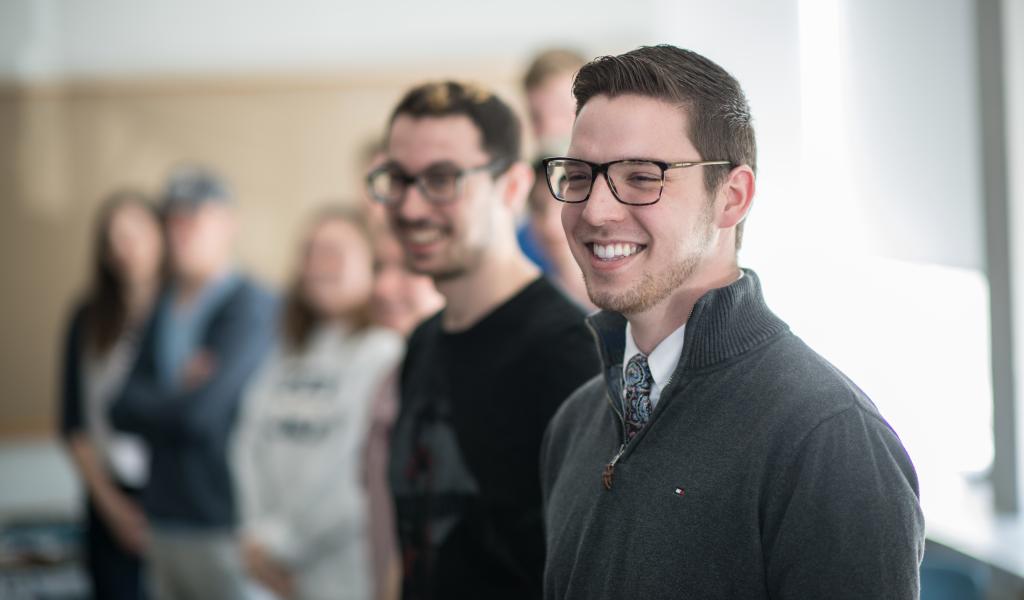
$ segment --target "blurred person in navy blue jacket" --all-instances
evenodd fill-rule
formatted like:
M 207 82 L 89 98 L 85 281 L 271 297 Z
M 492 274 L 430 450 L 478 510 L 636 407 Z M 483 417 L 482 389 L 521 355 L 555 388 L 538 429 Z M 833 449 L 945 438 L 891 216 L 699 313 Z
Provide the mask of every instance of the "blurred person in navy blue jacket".
M 270 347 L 275 333 L 275 302 L 269 293 L 236 269 L 232 254 L 236 228 L 233 199 L 224 181 L 207 169 L 190 166 L 173 171 L 162 197 L 170 264 L 170 281 L 162 293 L 143 338 L 139 358 L 121 395 L 110 411 L 114 425 L 142 436 L 151 448 L 150 478 L 142 494 L 142 505 L 151 525 L 149 560 L 155 595 L 158 599 L 213 598 L 225 600 L 245 597 L 246 582 L 236 535 L 237 516 L 227 452 L 244 387 Z
M 163 244 L 158 213 L 142 193 L 127 190 L 114 193 L 99 210 L 95 232 L 92 279 L 85 299 L 74 309 L 64 347 L 59 428 L 72 460 L 86 487 L 86 522 L 84 554 L 94 597 L 112 600 L 145 598 L 141 562 L 148 535 L 148 525 L 136 498 L 147 477 L 147 452 L 143 440 L 112 428 L 107 415 L 108 406 L 124 385 L 138 350 L 139 335 L 147 319 L 160 284 Z

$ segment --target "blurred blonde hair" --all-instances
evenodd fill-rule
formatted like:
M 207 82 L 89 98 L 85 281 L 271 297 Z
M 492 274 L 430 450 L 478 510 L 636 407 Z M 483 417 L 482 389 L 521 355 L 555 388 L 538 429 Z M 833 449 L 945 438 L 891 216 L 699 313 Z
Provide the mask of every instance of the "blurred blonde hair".
M 523 88 L 528 92 L 538 87 L 551 77 L 565 73 L 574 73 L 588 61 L 582 54 L 572 50 L 561 48 L 554 48 L 543 51 L 535 57 L 529 66 L 523 78 Z

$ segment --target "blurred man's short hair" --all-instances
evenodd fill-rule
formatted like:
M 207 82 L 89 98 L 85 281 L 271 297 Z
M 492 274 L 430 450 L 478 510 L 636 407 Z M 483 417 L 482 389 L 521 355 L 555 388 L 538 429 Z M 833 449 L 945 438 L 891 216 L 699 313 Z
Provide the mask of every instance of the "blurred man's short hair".
M 404 96 L 392 113 L 389 123 L 393 124 L 399 116 L 406 115 L 415 119 L 431 117 L 467 116 L 481 133 L 483 150 L 488 153 L 492 161 L 502 163 L 506 168 L 520 159 L 522 133 L 520 120 L 510 106 L 488 89 L 472 84 L 450 81 L 425 83 L 412 89 Z
M 551 77 L 565 73 L 574 73 L 588 61 L 582 54 L 572 50 L 561 48 L 544 50 L 534 58 L 527 70 L 523 80 L 523 87 L 528 92 L 538 87 Z

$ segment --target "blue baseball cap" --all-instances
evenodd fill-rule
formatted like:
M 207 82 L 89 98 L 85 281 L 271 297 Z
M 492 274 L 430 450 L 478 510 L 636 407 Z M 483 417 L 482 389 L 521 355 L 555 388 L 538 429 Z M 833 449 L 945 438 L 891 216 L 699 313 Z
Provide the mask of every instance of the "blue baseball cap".
M 168 178 L 161 199 L 161 209 L 165 213 L 181 210 L 194 210 L 204 203 L 210 202 L 231 203 L 233 199 L 231 192 L 226 182 L 215 172 L 205 167 L 196 165 L 175 167 Z

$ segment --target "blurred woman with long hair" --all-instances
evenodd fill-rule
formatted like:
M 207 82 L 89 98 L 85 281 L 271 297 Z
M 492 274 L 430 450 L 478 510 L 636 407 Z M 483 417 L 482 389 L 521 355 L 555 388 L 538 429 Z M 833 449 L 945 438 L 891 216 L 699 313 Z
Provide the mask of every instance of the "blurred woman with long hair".
M 86 297 L 74 310 L 65 343 L 60 421 L 60 430 L 74 465 L 86 487 L 86 516 L 85 557 L 94 597 L 113 600 L 145 598 L 141 558 L 147 539 L 147 524 L 136 499 L 146 480 L 148 455 L 139 439 L 112 429 L 107 416 L 109 405 L 125 382 L 136 356 L 138 339 L 160 285 L 164 252 L 160 220 L 146 196 L 136 191 L 120 191 L 108 198 L 100 209 L 95 227 L 92 280 Z
M 243 555 L 252 578 L 277 597 L 307 599 L 369 598 L 375 594 L 365 475 L 364 451 L 374 403 L 401 356 L 404 342 L 399 334 L 371 324 L 369 305 L 373 280 L 372 246 L 363 213 L 336 207 L 318 215 L 307 234 L 302 259 L 283 314 L 284 341 L 255 380 L 245 400 L 235 442 L 235 475 L 242 512 Z

